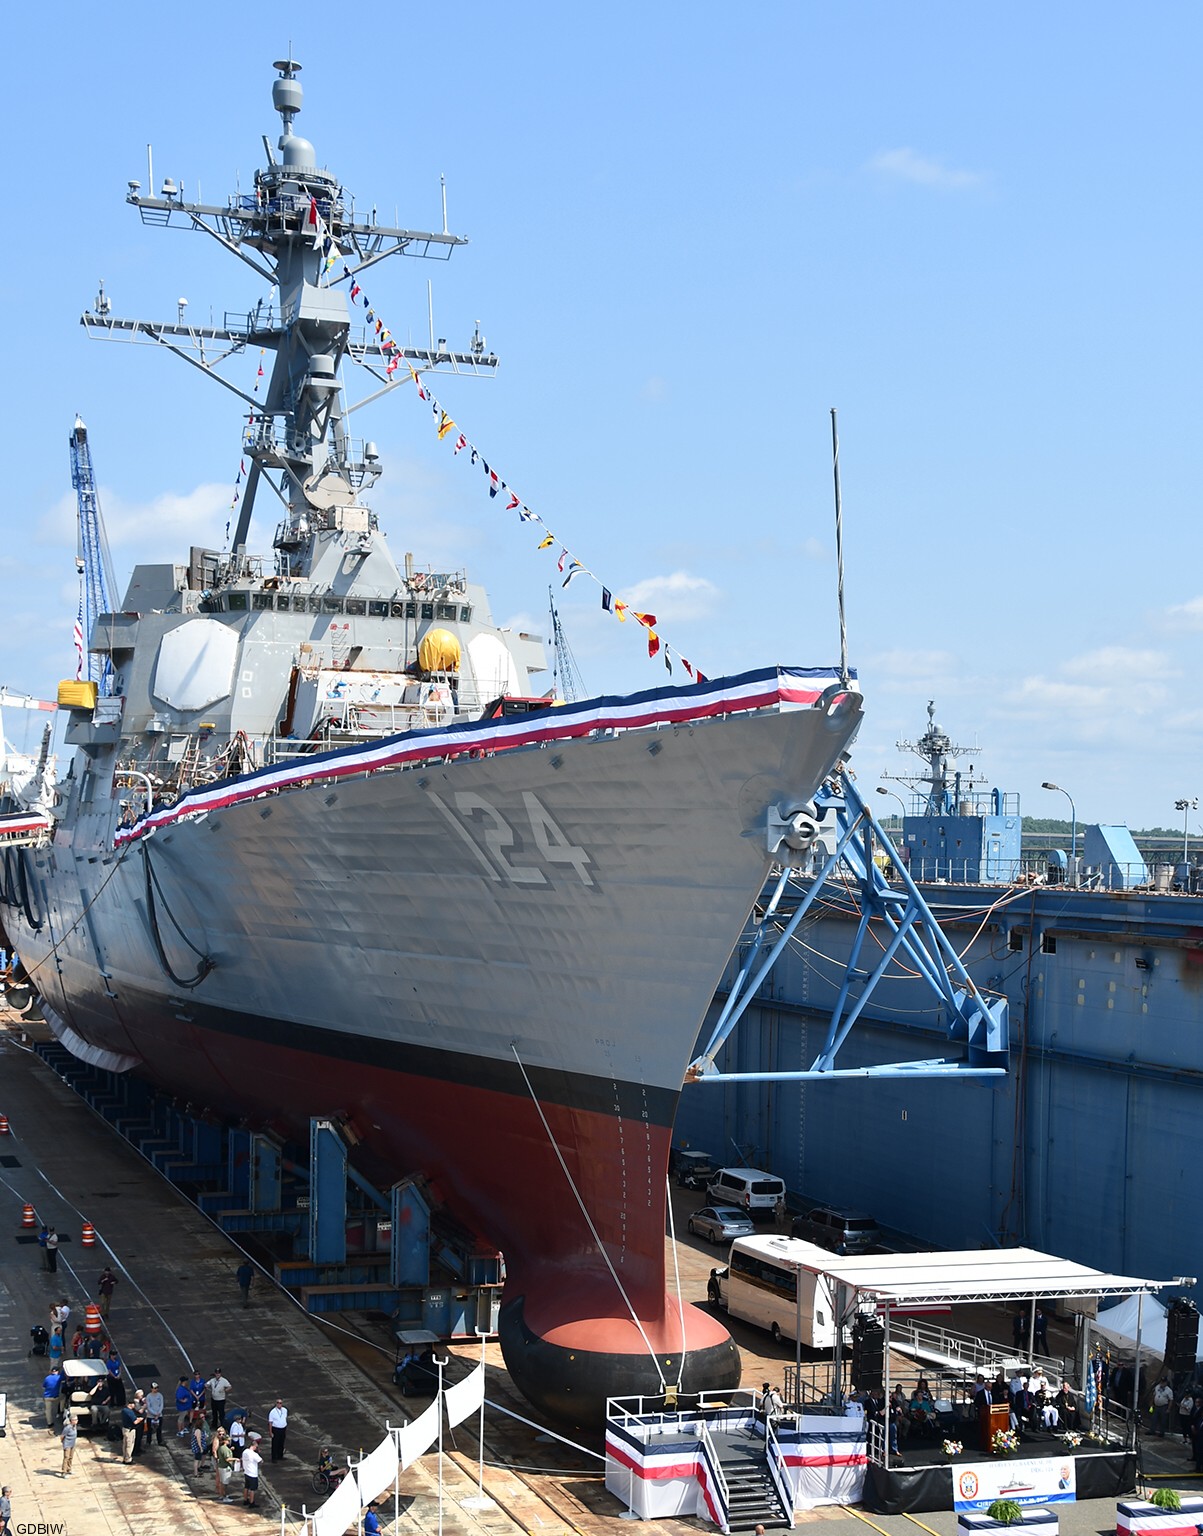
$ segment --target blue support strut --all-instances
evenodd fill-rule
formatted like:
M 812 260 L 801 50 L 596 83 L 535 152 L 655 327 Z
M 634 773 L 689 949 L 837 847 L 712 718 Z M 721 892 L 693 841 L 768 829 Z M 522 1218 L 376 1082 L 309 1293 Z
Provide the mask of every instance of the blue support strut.
M 686 1081 L 790 1081 L 863 1076 L 998 1076 L 1007 1069 L 1009 1035 L 1006 998 L 984 996 L 975 985 L 905 867 L 893 858 L 898 885 L 889 882 L 872 858 L 875 840 L 883 847 L 894 847 L 845 771 L 839 780 L 824 786 L 814 800 L 820 818 L 833 815 L 837 842 L 819 874 L 814 876 L 765 959 L 752 971 L 763 947 L 766 930 L 776 914 L 788 884 L 798 879 L 787 867 L 779 877 L 707 1045 L 689 1069 Z M 832 1013 L 823 1047 L 808 1071 L 725 1073 L 713 1066 L 716 1057 L 841 862 L 857 884 L 861 911 L 845 974 Z M 942 1006 L 949 1040 L 963 1048 L 958 1056 L 845 1069 L 836 1067 L 837 1054 L 899 951 L 905 954 Z M 875 919 L 891 935 L 871 972 L 864 969 L 860 959 Z M 862 989 L 849 1007 L 855 985 Z

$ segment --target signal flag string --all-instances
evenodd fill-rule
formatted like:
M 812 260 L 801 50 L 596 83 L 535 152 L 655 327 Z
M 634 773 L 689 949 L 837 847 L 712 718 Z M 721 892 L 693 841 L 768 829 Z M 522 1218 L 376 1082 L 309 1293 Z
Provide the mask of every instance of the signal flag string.
M 672 675 L 674 656 L 694 682 L 705 682 L 707 676 L 658 634 L 656 614 L 635 610 L 628 602 L 614 596 L 612 590 L 554 534 L 538 513 L 531 509 L 498 473 L 445 410 L 410 363 L 405 362 L 419 397 L 431 406 L 437 438 L 442 442 L 454 432 L 453 457 L 467 450 L 470 465 L 482 468 L 490 500 L 505 495 L 505 511 L 516 512 L 521 523 L 534 525 L 544 533 L 535 550 L 544 551 L 560 546 L 556 569 L 563 576 L 562 587 L 567 588 L 578 576 L 588 576 L 599 589 L 602 610 L 625 623 L 629 614 L 646 630 L 649 659 L 662 654 L 666 670 Z M 356 305 L 362 303 L 368 328 L 386 359 L 385 375 L 391 379 L 403 359 L 400 349 L 349 267 L 344 263 L 342 276 L 350 283 L 349 298 Z M 331 263 L 327 252 L 326 271 Z

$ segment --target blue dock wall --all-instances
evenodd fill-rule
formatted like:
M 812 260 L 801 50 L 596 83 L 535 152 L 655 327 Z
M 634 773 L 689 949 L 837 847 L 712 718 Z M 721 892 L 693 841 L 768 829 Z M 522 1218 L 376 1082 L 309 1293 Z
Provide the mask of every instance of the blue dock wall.
M 1203 1274 L 1203 906 L 1197 899 L 1040 890 L 997 906 L 1003 890 L 977 887 L 926 890 L 977 985 L 1006 992 L 1011 1007 L 1011 1069 L 1003 1080 L 892 1078 L 686 1087 L 673 1141 L 770 1169 L 784 1177 L 792 1196 L 857 1206 L 928 1244 L 960 1248 L 1000 1242 L 1022 1243 L 1113 1271 L 1158 1278 Z M 795 1070 L 809 1066 L 820 1049 L 853 928 L 843 896 L 833 893 L 832 903 L 779 966 L 718 1061 L 726 1071 Z M 843 1068 L 944 1054 L 940 1021 L 915 981 L 894 969 L 840 1054 Z

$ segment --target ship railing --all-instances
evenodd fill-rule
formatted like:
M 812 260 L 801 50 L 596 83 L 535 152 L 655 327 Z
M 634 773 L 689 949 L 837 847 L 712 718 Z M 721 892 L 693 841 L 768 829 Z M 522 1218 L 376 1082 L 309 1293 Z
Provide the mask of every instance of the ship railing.
M 223 327 L 231 336 L 248 338 L 253 335 L 270 334 L 280 330 L 280 321 L 272 306 L 246 311 L 224 311 L 223 316 Z
M 1020 859 L 997 859 L 987 853 L 949 858 L 936 854 L 917 857 L 912 853 L 908 861 L 905 850 L 896 855 L 891 852 L 887 855 L 905 865 L 912 879 L 925 885 L 1071 886 L 1069 868 L 1044 854 L 1026 854 Z M 1184 878 L 1181 866 L 1155 864 L 1144 860 L 1133 863 L 1110 861 L 1097 865 L 1085 865 L 1079 860 L 1076 888 L 1084 890 L 1130 891 L 1139 889 L 1174 890 L 1203 890 L 1203 880 L 1196 880 L 1188 873 Z

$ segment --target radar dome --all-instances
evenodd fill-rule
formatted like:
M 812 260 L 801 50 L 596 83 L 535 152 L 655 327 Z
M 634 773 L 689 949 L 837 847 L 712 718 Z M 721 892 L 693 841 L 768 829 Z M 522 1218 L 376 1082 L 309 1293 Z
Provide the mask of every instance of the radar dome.
M 287 169 L 299 169 L 306 170 L 316 168 L 315 151 L 310 141 L 296 135 L 288 134 L 280 138 L 278 146 L 281 153 L 283 167 Z

